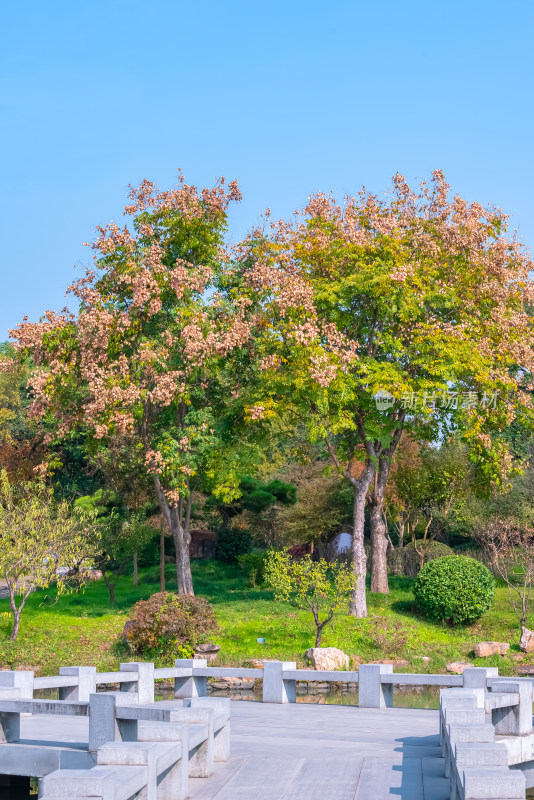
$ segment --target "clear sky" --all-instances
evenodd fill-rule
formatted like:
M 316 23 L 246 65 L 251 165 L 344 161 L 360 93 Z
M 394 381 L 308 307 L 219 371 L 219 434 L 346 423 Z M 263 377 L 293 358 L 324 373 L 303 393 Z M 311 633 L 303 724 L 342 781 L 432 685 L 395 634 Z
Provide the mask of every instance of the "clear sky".
M 239 180 L 244 196 L 241 206 L 232 212 L 230 235 L 238 240 L 268 205 L 276 216 L 288 215 L 316 190 L 355 194 L 363 183 L 375 192 L 384 190 L 397 170 L 412 181 L 429 176 L 431 169 L 442 168 L 453 189 L 469 199 L 498 205 L 511 214 L 524 242 L 534 246 L 533 67 L 534 7 L 532 0 L 364 1 L 269 0 L 208 0 L 204 2 L 96 0 L 23 0 L 4 4 L 0 29 L 2 180 L 0 283 L 0 342 L 24 314 L 35 320 L 48 308 L 61 309 L 65 287 L 74 277 L 73 265 L 87 263 L 90 253 L 81 243 L 93 239 L 96 224 L 120 220 L 128 185 L 147 177 L 169 188 L 181 166 L 188 182 L 207 186 L 216 175 Z

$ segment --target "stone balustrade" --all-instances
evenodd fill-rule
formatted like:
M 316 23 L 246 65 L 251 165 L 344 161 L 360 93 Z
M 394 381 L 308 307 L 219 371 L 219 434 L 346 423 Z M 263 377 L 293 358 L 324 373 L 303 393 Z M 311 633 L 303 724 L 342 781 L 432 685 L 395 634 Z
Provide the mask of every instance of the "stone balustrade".
M 533 689 L 531 683 L 518 679 L 497 677 L 492 669 L 472 669 L 466 681 L 468 685 L 461 689 L 445 689 L 440 692 L 440 738 L 445 764 L 445 774 L 450 780 L 450 800 L 524 800 L 526 789 L 534 786 L 532 714 Z
M 208 667 L 205 659 L 178 659 L 172 667 L 155 669 L 153 663 L 122 663 L 118 672 L 98 673 L 94 667 L 61 667 L 60 675 L 40 678 L 27 671 L 0 672 L 0 743 L 16 743 L 20 734 L 21 714 L 83 715 L 89 717 L 89 742 L 87 754 L 92 760 L 87 795 L 73 793 L 84 791 L 83 768 L 77 778 L 70 763 L 68 773 L 74 783 L 68 784 L 64 768 L 52 770 L 43 780 L 44 799 L 96 797 L 112 800 L 152 797 L 156 800 L 184 797 L 187 775 L 206 777 L 212 772 L 214 760 L 226 760 L 229 755 L 229 700 L 208 697 L 208 678 L 262 679 L 264 703 L 296 703 L 297 682 L 348 683 L 358 686 L 358 705 L 367 708 L 391 708 L 396 686 L 440 686 L 440 739 L 451 788 L 451 800 L 513 800 L 525 797 L 525 788 L 534 787 L 534 733 L 532 727 L 532 678 L 502 678 L 496 668 L 467 668 L 462 675 L 440 675 L 395 673 L 389 664 L 362 664 L 357 671 L 318 671 L 296 668 L 296 662 L 264 661 L 263 669 Z M 174 680 L 174 701 L 154 702 L 156 682 Z M 58 689 L 59 700 L 33 700 L 35 690 Z M 111 684 L 118 685 L 118 691 L 96 691 Z M 97 794 L 107 775 L 106 794 Z

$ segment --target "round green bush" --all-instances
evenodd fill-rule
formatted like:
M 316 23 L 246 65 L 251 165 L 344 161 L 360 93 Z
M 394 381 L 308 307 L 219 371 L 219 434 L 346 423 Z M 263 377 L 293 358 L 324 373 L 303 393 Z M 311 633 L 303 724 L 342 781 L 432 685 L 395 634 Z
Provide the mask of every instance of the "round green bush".
M 221 561 L 227 563 L 236 563 L 239 556 L 250 553 L 253 547 L 253 541 L 251 533 L 247 530 L 231 529 L 226 529 L 219 532 L 217 536 L 216 547 L 216 558 Z
M 485 613 L 491 606 L 495 590 L 495 580 L 485 565 L 474 559 L 462 556 L 448 556 L 432 560 L 423 567 L 417 576 L 413 589 L 417 605 L 430 621 L 443 621 L 451 625 L 469 625 Z

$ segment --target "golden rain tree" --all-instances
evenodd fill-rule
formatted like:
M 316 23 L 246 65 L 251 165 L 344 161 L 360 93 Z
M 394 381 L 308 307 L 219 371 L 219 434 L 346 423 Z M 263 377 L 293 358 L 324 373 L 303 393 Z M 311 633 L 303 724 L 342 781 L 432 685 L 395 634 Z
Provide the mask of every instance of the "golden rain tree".
M 534 299 L 531 260 L 515 237 L 505 235 L 507 218 L 502 211 L 452 196 L 441 172 L 435 171 L 431 183 L 414 192 L 400 175 L 396 175 L 390 195 L 382 199 L 366 191 L 340 205 L 331 197 L 318 193 L 291 221 L 267 222 L 242 245 L 242 277 L 260 297 L 264 318 L 260 357 L 265 379 L 256 397 L 256 418 L 293 417 L 313 442 L 322 442 L 334 466 L 353 487 L 353 586 L 351 614 L 366 617 L 364 519 L 366 503 L 370 506 L 372 559 L 371 592 L 388 592 L 383 501 L 392 458 L 405 429 L 420 439 L 437 440 L 451 430 L 460 428 L 479 464 L 496 483 L 505 480 L 511 459 L 504 442 L 491 434 L 519 416 L 530 426 L 533 359 L 532 303 Z
M 224 283 L 225 255 L 223 238 L 229 203 L 241 199 L 237 184 L 221 180 L 212 188 L 197 189 L 185 183 L 181 173 L 178 186 L 161 192 L 148 180 L 132 190 L 125 213 L 132 221 L 122 229 L 113 223 L 99 230 L 98 240 L 92 245 L 95 252 L 94 266 L 69 289 L 79 303 L 78 314 L 48 312 L 40 323 L 23 322 L 13 333 L 20 353 L 30 353 L 37 368 L 31 380 L 33 417 L 55 423 L 58 437 L 78 427 L 88 432 L 93 447 L 112 453 L 116 440 L 142 460 L 153 483 L 159 506 L 175 541 L 178 592 L 184 594 L 194 594 L 189 555 L 192 481 L 200 476 L 209 478 L 222 499 L 238 496 L 238 474 L 229 440 L 236 426 L 220 422 L 229 405 L 240 403 L 231 394 L 231 377 L 244 371 L 245 345 L 251 336 L 247 312 L 250 300 L 231 291 L 218 291 Z

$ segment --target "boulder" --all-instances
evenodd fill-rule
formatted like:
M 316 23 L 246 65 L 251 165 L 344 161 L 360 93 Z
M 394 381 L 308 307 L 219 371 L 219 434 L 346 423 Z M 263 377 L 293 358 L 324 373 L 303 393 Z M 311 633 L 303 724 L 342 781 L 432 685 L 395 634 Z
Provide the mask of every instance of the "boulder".
M 473 667 L 474 665 L 468 662 L 451 662 L 446 665 L 447 671 L 451 673 L 458 674 L 463 674 L 464 669 Z
M 385 658 L 383 659 L 379 659 L 372 661 L 366 663 L 373 664 L 381 664 L 392 665 L 395 671 L 396 668 L 401 668 L 409 666 L 409 661 L 403 659 Z
M 496 655 L 505 656 L 510 646 L 510 643 L 501 642 L 487 641 L 485 642 L 477 643 L 474 647 L 474 653 L 476 658 L 481 658 Z
M 309 648 L 305 654 L 315 670 L 337 670 L 349 668 L 349 656 L 337 648 Z
M 209 664 L 216 659 L 218 654 L 220 650 L 220 645 L 209 643 L 197 645 L 194 656 L 196 658 L 202 658 L 206 659 Z
M 534 652 L 534 632 L 523 626 L 521 630 L 521 637 L 519 645 L 520 649 L 524 652 Z

